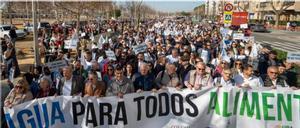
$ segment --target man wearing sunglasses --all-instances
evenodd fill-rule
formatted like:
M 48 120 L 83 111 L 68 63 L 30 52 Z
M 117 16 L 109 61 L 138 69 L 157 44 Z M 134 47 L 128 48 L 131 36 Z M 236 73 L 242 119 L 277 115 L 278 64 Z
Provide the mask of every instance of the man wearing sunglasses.
M 286 82 L 282 77 L 279 77 L 279 71 L 277 66 L 270 66 L 269 68 L 268 66 L 267 73 L 266 75 L 262 75 L 262 78 L 264 83 L 264 87 L 271 87 L 275 89 L 277 87 L 289 87 L 289 86 Z
M 203 87 L 208 86 L 212 86 L 213 84 L 213 80 L 210 74 L 206 73 L 206 66 L 204 62 L 198 62 L 196 65 L 196 70 L 191 70 L 186 76 L 184 82 L 185 86 L 187 86 L 187 88 L 192 89 L 198 90 L 202 88 Z

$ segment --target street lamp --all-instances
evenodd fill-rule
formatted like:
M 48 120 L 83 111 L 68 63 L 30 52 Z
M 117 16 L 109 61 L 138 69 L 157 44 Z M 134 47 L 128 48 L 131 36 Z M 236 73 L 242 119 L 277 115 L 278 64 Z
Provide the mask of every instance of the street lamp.
M 40 59 L 39 53 L 38 40 L 37 26 L 36 15 L 36 2 L 38 1 L 32 0 L 32 9 L 33 25 L 33 33 L 34 49 L 34 56 L 35 62 L 34 64 L 35 66 L 39 66 L 41 64 Z

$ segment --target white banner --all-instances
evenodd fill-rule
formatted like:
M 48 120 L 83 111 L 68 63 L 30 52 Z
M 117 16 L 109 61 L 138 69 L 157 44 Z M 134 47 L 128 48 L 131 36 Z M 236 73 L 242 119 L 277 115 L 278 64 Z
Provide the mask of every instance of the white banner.
M 240 39 L 238 40 L 244 39 L 244 33 L 234 33 L 233 35 L 233 39 Z
M 106 55 L 109 60 L 113 60 L 116 61 L 117 60 L 114 52 L 112 51 L 105 51 Z
M 268 128 L 287 127 L 300 128 L 300 91 L 296 90 L 277 88 L 277 90 L 270 90 L 264 88 L 248 90 L 232 87 L 222 88 L 210 87 L 206 87 L 198 91 L 186 89 L 179 92 L 173 88 L 169 88 L 165 91 L 157 93 L 148 92 L 127 94 L 123 99 L 116 97 L 106 97 L 102 98 L 90 97 L 73 97 L 69 96 L 51 97 L 33 100 L 11 108 L 4 108 L 6 119 L 10 128 L 39 127 L 73 127 L 77 128 L 96 127 L 107 127 L 118 128 L 122 127 L 129 128 L 170 128 L 174 127 L 207 128 L 257 128 L 261 127 Z
M 61 68 L 67 66 L 67 64 L 65 60 L 58 60 L 60 61 L 55 61 L 46 63 L 45 65 L 48 66 L 51 71 L 58 71 L 60 67 Z
M 137 45 L 133 46 L 133 51 L 134 49 L 135 54 L 137 54 L 141 52 L 146 52 L 147 48 L 147 47 L 146 43 L 144 43 Z
M 297 62 L 295 63 L 300 62 L 300 52 L 288 52 L 287 57 L 287 62 L 291 62 L 289 63 L 293 62 Z

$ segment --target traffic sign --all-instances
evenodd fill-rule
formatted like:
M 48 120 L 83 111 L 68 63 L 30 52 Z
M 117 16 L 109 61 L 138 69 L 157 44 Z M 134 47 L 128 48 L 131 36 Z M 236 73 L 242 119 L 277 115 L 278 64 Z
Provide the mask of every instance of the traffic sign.
M 233 9 L 233 5 L 230 3 L 226 3 L 224 9 L 226 11 L 232 11 Z
M 232 13 L 234 12 L 229 11 L 225 11 L 224 14 L 224 24 L 231 24 L 232 20 Z

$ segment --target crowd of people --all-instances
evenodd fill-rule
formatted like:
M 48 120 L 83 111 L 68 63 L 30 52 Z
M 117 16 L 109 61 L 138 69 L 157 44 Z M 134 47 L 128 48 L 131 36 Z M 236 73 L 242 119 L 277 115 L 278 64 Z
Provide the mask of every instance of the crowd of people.
M 10 107 L 37 98 L 52 96 L 94 96 L 98 97 L 115 96 L 122 98 L 125 94 L 146 91 L 152 91 L 156 92 L 170 87 L 174 87 L 178 90 L 186 89 L 200 90 L 205 87 L 218 86 L 216 87 L 233 86 L 249 89 L 259 87 L 265 87 L 276 89 L 279 87 L 287 87 L 293 89 L 299 89 L 299 84 L 297 84 L 297 74 L 292 63 L 286 61 L 277 59 L 277 53 L 268 46 L 263 46 L 256 44 L 254 40 L 238 39 L 233 39 L 232 34 L 223 31 L 225 28 L 217 24 L 198 23 L 196 24 L 188 20 L 184 20 L 162 19 L 163 20 L 149 20 L 136 25 L 129 21 L 118 21 L 114 20 L 104 21 L 100 23 L 94 22 L 79 26 L 77 31 L 75 26 L 70 26 L 60 23 L 56 23 L 52 25 L 52 29 L 46 30 L 41 30 L 39 34 L 40 54 L 44 59 L 43 63 L 63 60 L 68 64 L 58 70 L 51 70 L 47 65 L 40 65 L 35 67 L 29 72 L 22 75 L 22 79 L 18 81 L 13 86 L 13 81 L 9 81 L 12 89 L 4 101 L 4 107 Z M 10 41 L 2 40 L 2 54 L 4 58 L 5 69 L 3 75 L 7 78 L 12 75 L 10 71 L 14 69 L 14 77 L 19 76 L 20 72 L 16 56 L 15 49 Z M 69 39 L 73 39 L 77 34 L 78 44 L 76 49 L 65 49 L 64 42 Z M 143 51 L 137 53 L 133 47 L 146 43 L 147 48 Z M 112 59 L 105 54 L 105 51 L 113 51 L 116 59 Z M 100 41 L 103 36 L 106 41 Z

